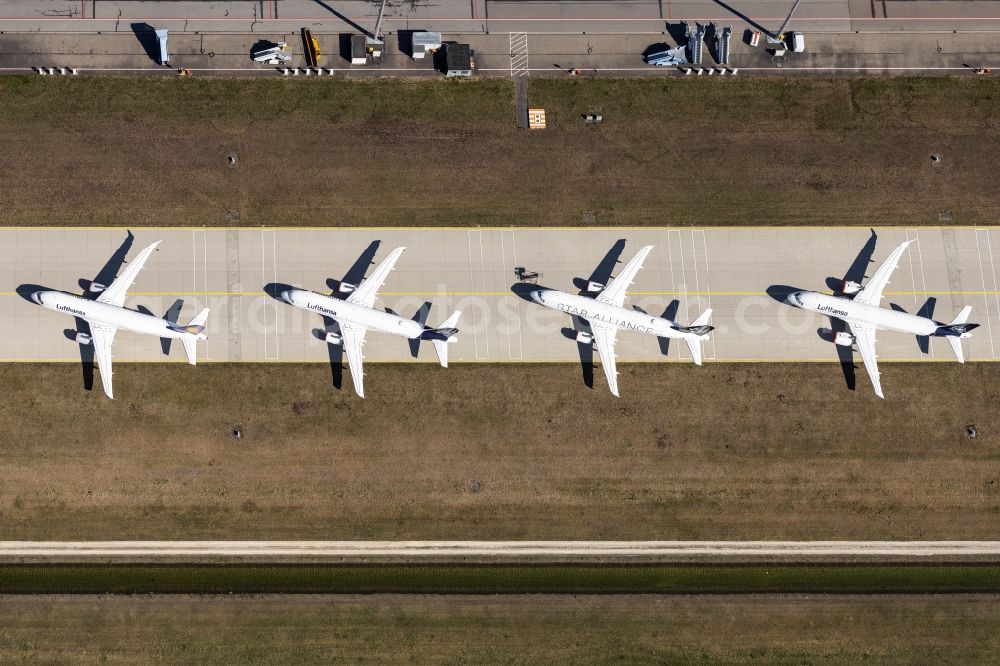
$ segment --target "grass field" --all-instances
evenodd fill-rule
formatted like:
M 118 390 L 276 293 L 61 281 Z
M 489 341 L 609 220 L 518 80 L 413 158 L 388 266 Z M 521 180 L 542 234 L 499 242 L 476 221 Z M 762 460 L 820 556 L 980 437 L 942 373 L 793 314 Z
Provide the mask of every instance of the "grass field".
M 790 664 L 995 664 L 999 649 L 1000 595 L 944 596 L 925 595 L 820 597 L 793 595 L 713 596 L 334 596 L 314 595 L 194 597 L 182 595 L 152 596 L 0 596 L 0 661 L 20 663 L 96 662 L 114 664 L 176 663 L 278 663 L 297 664 L 365 663 L 698 664 L 715 663 Z
M 812 565 L 696 566 L 660 565 L 638 566 L 596 566 L 418 565 L 298 566 L 206 565 L 9 565 L 0 567 L 0 594 L 101 593 L 171 593 L 207 594 L 302 593 L 371 594 L 377 593 L 442 594 L 680 594 L 795 593 L 1000 593 L 1000 567 L 992 565 L 939 565 L 917 566 L 885 565 Z
M 0 364 L 0 424 L 0 534 L 9 539 L 833 539 L 991 539 L 1000 534 L 1000 374 L 994 364 L 889 364 L 883 369 L 890 400 L 880 402 L 866 389 L 848 392 L 835 364 L 623 365 L 621 383 L 639 388 L 620 400 L 580 385 L 578 365 L 458 365 L 447 370 L 411 365 L 372 365 L 367 372 L 384 388 L 365 400 L 331 389 L 329 368 L 322 365 L 135 365 L 116 365 L 116 401 L 82 390 L 78 365 Z M 969 423 L 979 428 L 976 440 L 964 434 Z M 242 440 L 231 438 L 233 425 L 243 426 Z
M 857 224 L 861 225 L 994 224 L 1000 221 L 1000 181 L 995 176 L 996 147 L 1000 136 L 1000 82 L 987 77 L 858 79 L 779 78 L 706 80 L 618 79 L 539 79 L 531 81 L 531 104 L 546 107 L 552 127 L 542 133 L 516 130 L 510 81 L 298 81 L 275 79 L 55 78 L 9 76 L 0 81 L 0 225 L 579 225 Z M 607 119 L 600 127 L 584 126 L 579 114 L 597 111 Z M 932 153 L 941 154 L 940 166 L 931 166 Z M 230 153 L 237 156 L 237 167 L 226 166 Z

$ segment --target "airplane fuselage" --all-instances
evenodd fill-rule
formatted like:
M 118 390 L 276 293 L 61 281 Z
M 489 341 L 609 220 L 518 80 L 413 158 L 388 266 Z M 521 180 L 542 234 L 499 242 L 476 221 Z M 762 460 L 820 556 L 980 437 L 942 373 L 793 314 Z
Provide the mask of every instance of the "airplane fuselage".
M 55 291 L 39 291 L 32 295 L 32 300 L 46 308 L 57 312 L 81 318 L 95 324 L 103 324 L 116 329 L 166 338 L 177 339 L 193 335 L 199 340 L 204 340 L 208 337 L 203 333 L 194 334 L 173 329 L 167 320 L 122 307 L 98 302 L 63 292 Z
M 793 293 L 788 299 L 793 306 L 827 316 L 835 317 L 842 320 L 853 320 L 866 323 L 880 330 L 896 331 L 921 336 L 934 336 L 942 324 L 931 319 L 874 305 L 856 302 L 851 299 L 808 291 L 801 291 Z M 961 337 L 971 337 L 968 333 Z
M 677 330 L 675 322 L 669 320 L 601 301 L 601 300 L 549 289 L 540 289 L 530 293 L 532 300 L 543 306 L 585 319 L 589 322 L 596 322 L 615 327 L 621 330 L 652 334 L 656 336 L 679 339 L 688 338 L 707 340 L 708 334 L 699 336 L 689 332 Z
M 310 312 L 334 319 L 341 324 L 354 324 L 370 330 L 415 339 L 420 337 L 426 328 L 416 321 L 378 310 L 306 290 L 292 289 L 282 293 L 282 297 L 290 304 Z

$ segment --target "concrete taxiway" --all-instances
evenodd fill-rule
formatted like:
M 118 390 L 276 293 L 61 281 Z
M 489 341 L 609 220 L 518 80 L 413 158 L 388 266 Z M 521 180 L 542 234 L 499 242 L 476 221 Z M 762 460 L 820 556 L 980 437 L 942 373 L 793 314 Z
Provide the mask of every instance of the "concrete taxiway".
M 817 541 L 813 542 L 749 541 L 353 541 L 141 541 L 77 542 L 16 542 L 0 542 L 0 563 L 55 562 L 116 563 L 245 561 L 260 562 L 446 562 L 476 561 L 535 563 L 584 562 L 776 562 L 947 562 L 951 563 L 996 561 L 1000 553 L 1000 541 Z
M 646 228 L 474 228 L 379 229 L 287 228 L 171 228 L 138 230 L 129 257 L 154 240 L 164 240 L 133 287 L 125 305 L 163 315 L 178 297 L 184 301 L 180 319 L 183 324 L 203 307 L 211 307 L 207 343 L 199 343 L 200 362 L 328 362 L 327 348 L 314 333 L 323 320 L 268 296 L 263 289 L 270 283 L 289 284 L 326 294 L 371 243 L 379 241 L 376 263 L 398 245 L 408 248 L 381 291 L 379 305 L 411 318 L 425 302 L 431 303 L 427 324 L 437 325 L 456 309 L 463 311 L 458 342 L 450 347 L 451 362 L 534 362 L 579 360 L 577 344 L 569 336 L 571 317 L 525 300 L 511 292 L 517 267 L 539 274 L 537 284 L 574 293 L 620 239 L 626 240 L 619 261 L 625 262 L 644 244 L 656 246 L 629 292 L 627 304 L 660 316 L 670 305 L 681 324 L 693 321 L 704 308 L 713 307 L 716 330 L 704 350 L 706 361 L 837 361 L 836 350 L 817 333 L 830 321 L 779 303 L 772 295 L 784 286 L 828 292 L 827 278 L 842 278 L 871 236 L 865 228 Z M 0 231 L 0 361 L 80 361 L 77 345 L 66 337 L 74 320 L 38 306 L 16 293 L 21 284 L 81 293 L 80 280 L 92 279 L 127 238 L 125 230 L 114 228 L 7 228 Z M 895 245 L 906 239 L 916 240 L 898 266 L 882 303 L 915 313 L 932 297 L 934 318 L 947 322 L 965 305 L 973 306 L 972 321 L 982 324 L 964 344 L 969 361 L 996 361 L 1000 352 L 1000 228 L 877 228 L 878 240 L 867 274 L 871 275 Z M 912 336 L 880 332 L 877 349 L 881 360 L 955 361 L 944 339 L 932 339 L 925 354 Z M 652 336 L 621 332 L 617 347 L 619 361 L 690 361 L 686 346 L 673 343 L 663 350 Z M 404 339 L 373 333 L 366 338 L 367 361 L 436 362 L 431 345 L 421 345 L 415 358 Z M 125 332 L 114 340 L 116 361 L 185 361 L 178 344 L 164 357 L 158 341 Z

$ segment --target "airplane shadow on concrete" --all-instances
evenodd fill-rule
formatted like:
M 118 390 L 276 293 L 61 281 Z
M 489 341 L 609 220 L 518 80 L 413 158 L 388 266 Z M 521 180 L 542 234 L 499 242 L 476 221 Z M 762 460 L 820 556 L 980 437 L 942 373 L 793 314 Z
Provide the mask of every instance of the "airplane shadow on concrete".
M 124 241 L 97 274 L 93 280 L 82 278 L 78 279 L 78 285 L 82 291 L 81 297 L 86 299 L 95 300 L 100 296 L 100 292 L 91 291 L 92 284 L 110 285 L 116 278 L 134 241 L 134 235 L 129 230 Z M 82 379 L 84 389 L 90 392 L 93 388 L 95 365 L 94 348 L 92 344 L 82 345 L 78 344 L 81 362 Z M 35 305 L 31 298 L 31 294 L 40 291 L 66 291 L 33 284 L 22 284 L 17 287 L 16 291 L 21 297 Z M 75 342 L 76 334 L 81 333 L 91 336 L 91 331 L 87 322 L 81 318 L 75 317 L 75 329 L 64 329 L 63 333 L 69 339 Z
M 675 322 L 680 303 L 678 299 L 673 299 L 667 306 L 660 317 Z M 670 342 L 670 338 L 656 336 L 661 354 L 665 357 L 669 355 Z M 633 310 L 640 312 L 644 314 L 650 314 L 641 307 L 633 305 Z
M 841 296 L 845 295 L 842 291 L 844 282 L 849 281 L 862 284 L 866 276 L 868 268 L 875 250 L 877 242 L 877 233 L 872 229 L 871 234 L 869 238 L 847 271 L 842 278 L 827 277 L 825 282 L 827 287 L 836 295 Z
M 594 350 L 592 342 L 583 342 L 576 339 L 579 333 L 592 334 L 589 324 L 584 320 L 574 315 L 570 315 L 572 328 L 561 328 L 561 334 L 577 343 L 583 382 L 589 388 L 594 388 Z M 606 285 L 610 282 L 614 270 L 620 261 L 620 257 L 626 245 L 626 239 L 619 239 L 612 246 L 600 262 L 589 278 L 574 277 L 572 282 L 582 296 L 594 296 L 587 288 L 590 282 Z M 530 299 L 531 291 L 549 289 L 540 285 L 522 282 L 511 285 L 511 292 L 535 306 L 538 304 Z
M 843 346 L 834 344 L 846 385 L 849 390 L 856 390 L 856 369 L 853 356 L 853 347 Z M 786 299 L 791 293 L 809 290 L 785 285 L 771 285 L 765 290 L 768 295 L 785 307 L 795 307 L 787 303 Z M 846 331 L 846 323 L 836 317 L 829 317 L 831 328 L 817 328 L 817 335 L 823 340 L 832 344 L 837 333 Z
M 342 335 L 339 324 L 336 320 L 323 316 L 324 325 L 323 329 L 312 329 L 312 335 L 324 342 L 327 349 L 330 366 L 332 386 L 337 390 L 343 390 L 344 362 L 344 349 L 342 344 L 331 344 L 326 342 L 326 334 L 333 333 L 339 336 Z
M 345 273 L 342 280 L 337 280 L 331 278 L 326 280 L 326 285 L 334 292 L 330 295 L 336 298 L 345 299 L 351 294 L 348 292 L 342 292 L 340 288 L 342 284 L 349 284 L 357 286 L 363 281 L 368 270 L 374 263 L 374 258 L 381 244 L 381 240 L 375 240 L 360 254 L 358 258 Z
M 935 310 L 937 301 L 936 297 L 928 297 L 924 304 L 917 311 L 916 316 L 933 319 L 933 314 Z M 919 351 L 924 354 L 929 354 L 930 336 L 916 336 Z M 901 306 L 892 302 L 889 307 L 895 311 L 906 313 L 907 311 Z
M 430 310 L 433 305 L 429 302 L 424 302 L 416 312 L 411 319 L 422 326 L 426 326 Z M 421 338 L 407 340 L 412 358 L 418 358 Z M 404 316 L 387 307 L 385 311 L 396 316 Z
M 184 303 L 183 299 L 177 299 L 166 311 L 162 318 L 166 321 L 172 324 L 176 324 Z M 160 338 L 161 349 L 164 356 L 169 356 L 172 340 L 172 338 Z M 154 313 L 144 306 L 139 305 L 135 308 L 140 313 L 156 317 Z
M 95 283 L 108 286 L 115 280 L 121 268 L 125 263 L 126 257 L 134 242 L 134 236 L 131 231 L 127 231 L 127 235 L 124 241 L 92 280 L 82 278 L 78 281 L 78 285 L 83 291 L 82 297 L 95 300 L 100 296 L 100 292 L 90 291 L 91 285 Z

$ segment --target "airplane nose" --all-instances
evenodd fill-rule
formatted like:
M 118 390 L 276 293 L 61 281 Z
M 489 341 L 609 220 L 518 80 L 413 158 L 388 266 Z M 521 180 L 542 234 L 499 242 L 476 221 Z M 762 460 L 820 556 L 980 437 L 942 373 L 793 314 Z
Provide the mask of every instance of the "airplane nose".
M 536 303 L 543 304 L 541 299 L 542 291 L 540 290 L 534 290 L 529 293 L 530 298 Z

